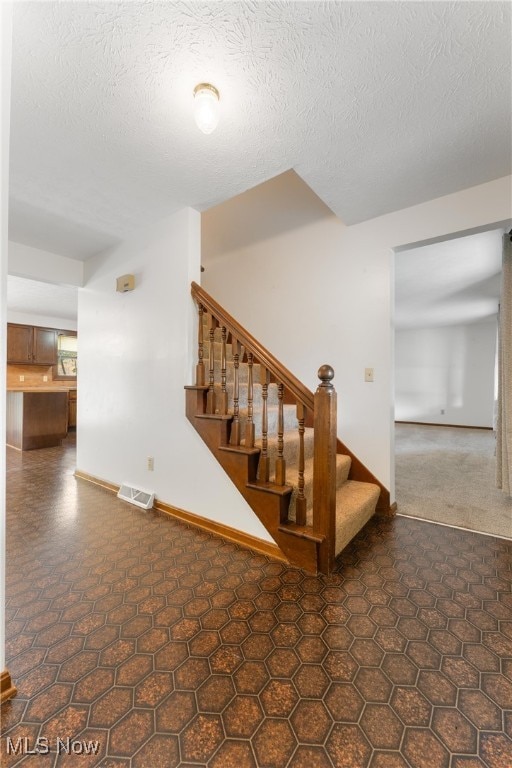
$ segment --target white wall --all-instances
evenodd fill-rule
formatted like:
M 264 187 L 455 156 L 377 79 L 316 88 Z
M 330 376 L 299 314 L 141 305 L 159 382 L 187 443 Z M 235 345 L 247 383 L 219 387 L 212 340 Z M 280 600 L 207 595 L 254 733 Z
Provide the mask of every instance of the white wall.
M 82 286 L 84 278 L 84 266 L 83 262 L 9 240 L 9 249 L 8 268 L 9 274 L 43 282 L 65 285 Z
M 1 3 L 0 8 L 1 86 L 1 144 L 0 167 L 0 380 L 5 383 L 6 377 L 6 325 L 8 241 L 8 196 L 11 80 L 12 20 L 12 3 Z M 5 663 L 5 553 L 6 549 L 5 526 L 5 486 L 6 468 L 5 451 L 2 446 L 0 453 L 0 672 L 4 671 Z M 5 435 L 6 424 L 5 419 L 5 386 L 0 389 L 0 435 Z
M 77 321 L 57 317 L 49 315 L 43 315 L 39 314 L 22 312 L 11 310 L 7 310 L 7 321 L 10 323 L 16 323 L 24 325 L 32 325 L 51 328 L 55 328 L 61 330 L 77 330 Z
M 123 244 L 87 262 L 84 288 L 78 291 L 78 330 L 80 345 L 77 452 L 77 466 L 79 470 L 117 484 L 126 481 L 136 486 L 155 491 L 158 498 L 167 503 L 239 529 L 265 540 L 271 541 L 265 529 L 230 481 L 186 418 L 184 385 L 192 383 L 197 345 L 196 315 L 190 295 L 190 281 L 200 279 L 200 215 L 191 209 L 184 209 L 161 222 L 132 242 Z M 136 288 L 132 293 L 115 293 L 115 278 L 127 272 L 135 274 Z M 154 472 L 147 471 L 147 456 L 154 456 Z
M 335 367 L 335 382 L 338 393 L 338 434 L 394 494 L 394 450 L 392 433 L 394 390 L 392 356 L 393 335 L 392 326 L 394 248 L 505 221 L 511 217 L 511 177 L 491 182 L 349 227 L 344 226 L 336 217 L 296 229 L 205 263 L 203 286 L 313 390 L 316 386 L 316 369 L 326 361 Z M 364 383 L 364 367 L 375 368 L 375 383 Z
M 471 324 L 415 329 L 397 330 L 395 338 L 395 416 L 398 421 L 404 421 L 486 427 L 493 427 L 494 379 L 497 320 Z

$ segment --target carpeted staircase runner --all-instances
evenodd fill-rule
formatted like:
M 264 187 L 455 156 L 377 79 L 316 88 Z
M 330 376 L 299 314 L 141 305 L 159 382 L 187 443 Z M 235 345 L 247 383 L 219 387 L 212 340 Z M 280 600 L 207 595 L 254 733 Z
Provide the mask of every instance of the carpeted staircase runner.
M 376 484 L 349 480 L 351 461 L 350 457 L 342 454 L 336 454 L 336 539 L 335 552 L 337 556 L 373 515 L 380 493 L 380 488 Z M 295 512 L 299 475 L 299 441 L 298 424 L 295 405 L 284 405 L 284 457 L 286 461 L 286 483 L 293 487 L 288 516 L 289 521 L 295 521 Z M 268 389 L 267 409 L 268 421 L 268 445 L 267 450 L 270 460 L 270 482 L 274 481 L 273 470 L 277 453 L 278 391 L 277 384 L 269 384 Z M 307 525 L 313 524 L 313 428 L 306 428 L 304 436 L 305 467 L 304 476 L 304 492 L 307 502 Z M 253 364 L 253 417 L 256 438 L 255 447 L 262 448 L 262 415 L 263 401 L 260 381 L 260 365 Z M 244 434 L 248 415 L 248 366 L 246 362 L 239 362 L 239 412 L 242 439 Z M 226 387 L 229 394 L 228 413 L 233 413 L 234 368 L 231 344 L 226 344 Z M 216 329 L 214 347 L 215 381 L 219 382 L 221 378 L 221 345 L 220 329 Z M 205 358 L 209 351 L 209 336 L 205 324 Z M 222 385 L 215 383 L 215 395 L 220 395 Z M 206 379 L 208 384 L 208 363 L 206 358 Z M 246 442 L 241 439 L 241 446 Z

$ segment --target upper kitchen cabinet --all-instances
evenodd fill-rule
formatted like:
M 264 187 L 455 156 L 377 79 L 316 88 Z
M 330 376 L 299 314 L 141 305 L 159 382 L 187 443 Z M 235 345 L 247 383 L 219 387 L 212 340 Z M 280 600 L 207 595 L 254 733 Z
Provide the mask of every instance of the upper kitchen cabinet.
M 25 364 L 53 366 L 57 364 L 57 331 L 53 329 L 14 324 L 9 323 L 7 327 L 7 362 L 14 364 Z

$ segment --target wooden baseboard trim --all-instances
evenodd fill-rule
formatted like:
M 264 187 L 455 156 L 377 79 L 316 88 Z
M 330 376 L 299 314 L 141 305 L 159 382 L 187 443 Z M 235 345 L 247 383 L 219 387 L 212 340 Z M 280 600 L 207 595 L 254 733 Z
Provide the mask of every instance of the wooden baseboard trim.
M 260 554 L 271 557 L 282 562 L 288 563 L 287 559 L 276 544 L 262 540 L 256 537 L 223 524 L 186 511 L 155 499 L 154 508 L 161 512 L 178 519 L 188 524 L 250 549 Z M 112 492 L 118 493 L 120 486 L 101 479 L 77 469 L 74 474 L 78 478 L 92 483 Z
M 468 425 L 453 424 L 439 423 L 423 422 L 411 421 L 395 421 L 394 424 L 405 424 L 423 426 L 448 427 L 452 428 L 471 429 L 478 429 L 482 430 L 493 431 L 493 427 L 489 427 Z
M 13 685 L 10 674 L 6 669 L 0 675 L 0 703 L 3 703 L 17 694 L 17 688 Z
M 160 501 L 156 500 L 154 505 L 156 509 L 179 519 L 188 524 L 219 536 L 232 542 L 253 550 L 259 553 L 287 563 L 288 561 L 280 549 L 277 545 L 260 539 L 244 532 L 239 531 L 224 524 L 213 521 L 203 517 L 172 506 Z
M 117 493 L 121 487 L 119 485 L 113 484 L 105 480 L 96 477 L 77 469 L 74 474 L 77 478 L 93 483 L 100 486 L 107 490 Z
M 383 518 L 392 518 L 396 516 L 397 512 L 397 503 L 395 502 L 388 507 L 377 507 L 376 512 L 376 516 Z

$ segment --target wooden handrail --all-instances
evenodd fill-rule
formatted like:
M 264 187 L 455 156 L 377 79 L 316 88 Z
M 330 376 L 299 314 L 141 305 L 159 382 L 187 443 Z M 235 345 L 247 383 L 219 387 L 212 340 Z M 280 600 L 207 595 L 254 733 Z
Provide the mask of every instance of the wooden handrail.
M 221 326 L 225 326 L 231 333 L 247 350 L 253 354 L 254 358 L 266 368 L 276 380 L 284 385 L 285 389 L 295 397 L 297 402 L 302 403 L 311 414 L 314 410 L 314 394 L 299 380 L 256 339 L 225 310 L 200 286 L 193 281 L 191 292 L 193 297 L 214 316 Z

